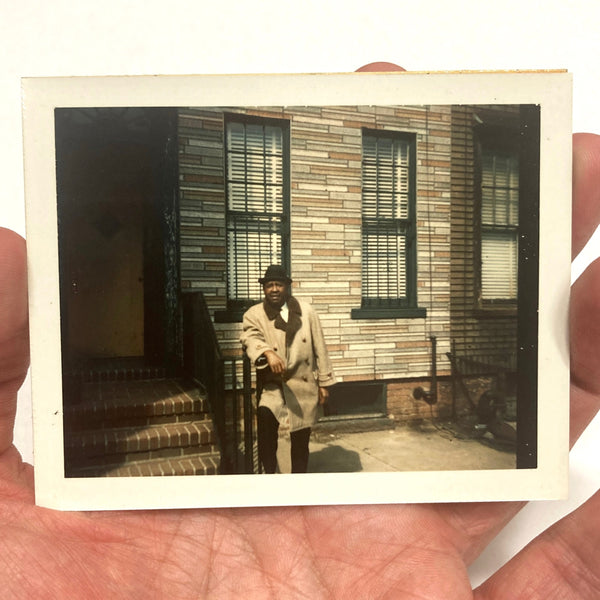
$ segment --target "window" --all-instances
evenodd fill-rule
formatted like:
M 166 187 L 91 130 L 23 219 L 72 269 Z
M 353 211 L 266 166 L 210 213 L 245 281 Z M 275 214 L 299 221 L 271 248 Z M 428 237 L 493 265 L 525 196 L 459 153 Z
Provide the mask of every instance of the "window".
M 518 256 L 519 173 L 518 156 L 516 152 L 489 149 L 484 146 L 481 153 L 481 302 L 504 302 L 515 301 L 517 297 Z
M 227 255 L 227 284 L 228 310 L 240 313 L 263 296 L 258 280 L 270 264 L 282 264 L 289 267 L 289 131 L 287 121 L 254 118 L 238 115 L 227 117 L 225 125 L 227 215 L 226 219 Z
M 416 250 L 415 235 L 416 139 L 414 134 L 363 130 L 362 183 L 362 297 L 361 308 L 353 311 L 353 318 L 383 318 L 399 316 L 425 316 L 425 310 L 416 308 Z

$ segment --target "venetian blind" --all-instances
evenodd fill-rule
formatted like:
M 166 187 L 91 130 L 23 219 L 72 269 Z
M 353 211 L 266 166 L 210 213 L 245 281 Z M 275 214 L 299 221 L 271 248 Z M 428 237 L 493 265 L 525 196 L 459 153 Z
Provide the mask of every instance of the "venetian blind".
M 362 186 L 363 191 L 362 202 L 363 233 L 362 238 L 362 294 L 364 299 L 377 300 L 384 304 L 390 300 L 401 299 L 407 297 L 407 271 L 406 240 L 408 221 L 411 217 L 410 212 L 410 163 L 409 142 L 401 139 L 364 135 L 363 141 Z
M 519 189 L 518 160 L 517 155 L 484 151 L 482 157 L 481 247 L 481 291 L 483 299 L 511 300 L 517 298 L 518 260 L 518 211 Z
M 229 122 L 226 129 L 227 175 L 227 240 L 228 296 L 230 300 L 260 299 L 261 289 L 258 280 L 268 265 L 282 263 L 282 222 L 284 198 L 283 165 L 283 132 L 281 127 L 257 123 Z

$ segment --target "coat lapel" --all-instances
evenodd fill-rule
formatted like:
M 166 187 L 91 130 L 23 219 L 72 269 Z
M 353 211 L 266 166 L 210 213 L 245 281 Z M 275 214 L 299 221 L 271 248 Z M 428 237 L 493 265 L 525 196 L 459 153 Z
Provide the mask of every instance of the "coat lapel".
M 279 310 L 274 308 L 265 301 L 263 301 L 263 307 L 268 319 L 274 322 L 274 327 L 286 333 L 286 346 L 289 347 L 293 342 L 295 336 L 302 326 L 302 322 L 301 318 L 302 314 L 301 308 L 298 302 L 294 297 L 290 296 L 287 300 L 289 312 L 287 324 L 282 318 Z

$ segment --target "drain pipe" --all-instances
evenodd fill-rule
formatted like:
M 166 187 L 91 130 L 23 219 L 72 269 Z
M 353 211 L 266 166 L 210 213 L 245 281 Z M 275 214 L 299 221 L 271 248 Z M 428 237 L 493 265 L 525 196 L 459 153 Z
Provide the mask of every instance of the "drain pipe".
M 431 389 L 428 391 L 419 386 L 413 390 L 413 397 L 418 400 L 422 399 L 430 405 L 436 404 L 438 399 L 437 388 L 437 338 L 434 336 L 430 336 L 432 356 L 431 359 Z

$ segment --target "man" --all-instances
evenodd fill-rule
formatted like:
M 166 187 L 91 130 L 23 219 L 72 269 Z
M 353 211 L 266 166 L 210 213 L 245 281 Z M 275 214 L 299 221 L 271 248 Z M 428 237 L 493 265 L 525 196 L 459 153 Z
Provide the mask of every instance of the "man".
M 308 448 L 311 429 L 317 418 L 317 406 L 327 401 L 329 394 L 328 387 L 335 382 L 318 315 L 310 305 L 291 296 L 290 287 L 292 281 L 281 265 L 270 265 L 259 282 L 263 285 L 264 301 L 250 308 L 244 315 L 241 342 L 248 356 L 257 368 L 257 393 L 259 404 L 257 413 L 259 457 L 267 473 L 275 473 L 277 465 L 277 443 L 280 426 L 290 431 L 292 473 L 306 472 L 309 452 Z

